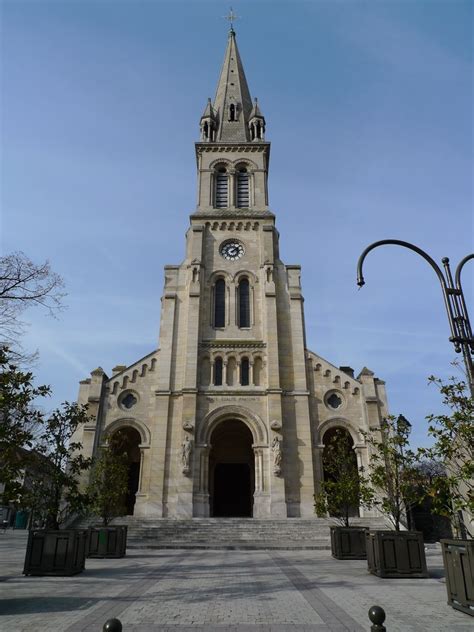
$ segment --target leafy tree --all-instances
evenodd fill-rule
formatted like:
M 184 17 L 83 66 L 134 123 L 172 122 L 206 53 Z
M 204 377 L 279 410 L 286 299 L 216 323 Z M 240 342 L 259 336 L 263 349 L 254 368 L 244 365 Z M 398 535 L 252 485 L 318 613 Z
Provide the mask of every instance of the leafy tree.
M 88 503 L 88 495 L 81 490 L 80 476 L 91 467 L 91 459 L 83 457 L 79 452 L 82 447 L 81 443 L 73 441 L 73 436 L 77 428 L 89 420 L 86 407 L 73 403 L 64 402 L 61 407 L 53 411 L 49 417 L 44 420 L 37 450 L 43 457 L 42 476 L 35 479 L 29 494 L 29 505 L 42 515 L 47 529 L 58 529 L 61 523 L 69 516 L 73 514 L 84 514 Z
M 23 353 L 19 341 L 27 325 L 20 317 L 29 306 L 40 306 L 52 315 L 58 312 L 62 306 L 62 301 L 65 295 L 63 291 L 64 284 L 62 278 L 56 273 L 52 271 L 48 261 L 36 265 L 23 252 L 15 252 L 0 258 L 0 343 L 11 347 L 11 355 L 16 357 L 17 361 L 31 361 L 34 356 L 28 356 Z
M 351 510 L 360 506 L 370 507 L 373 503 L 374 494 L 373 490 L 364 474 L 363 468 L 358 469 L 353 459 L 354 455 L 353 449 L 346 432 L 337 429 L 326 446 L 324 452 L 323 460 L 325 476 L 325 480 L 321 482 L 321 488 L 319 493 L 315 495 L 315 510 L 318 515 L 323 516 L 328 514 L 336 518 L 345 526 L 349 527 Z
M 88 488 L 88 493 L 91 500 L 90 508 L 93 514 L 101 517 L 103 526 L 107 526 L 114 517 L 126 514 L 126 497 L 128 489 L 128 456 L 124 444 L 124 439 L 119 430 L 112 438 L 109 444 L 100 449 L 99 456 L 94 462 L 90 484 Z
M 22 492 L 22 474 L 30 454 L 29 450 L 33 447 L 43 420 L 41 412 L 34 408 L 33 402 L 40 397 L 45 397 L 51 393 L 48 386 L 34 386 L 32 373 L 19 370 L 11 360 L 11 352 L 4 346 L 0 351 L 0 483 L 3 488 L 3 503 L 8 504 L 18 499 Z
M 434 438 L 434 445 L 430 448 L 419 449 L 423 457 L 441 462 L 445 470 L 445 476 L 434 476 L 428 486 L 428 492 L 432 499 L 432 508 L 435 513 L 450 518 L 457 534 L 463 536 L 463 532 L 472 538 L 474 534 L 467 518 L 474 516 L 474 399 L 469 395 L 466 383 L 453 377 L 447 383 L 431 375 L 428 381 L 438 387 L 443 398 L 443 404 L 451 410 L 445 414 L 428 416 L 428 434 Z
M 424 495 L 422 484 L 422 476 L 417 466 L 418 462 L 417 456 L 409 447 L 409 437 L 411 430 L 411 425 L 402 414 L 397 417 L 389 416 L 383 420 L 380 428 L 370 428 L 371 433 L 363 432 L 366 440 L 372 448 L 370 459 L 370 465 L 369 478 L 376 491 L 375 504 L 385 513 L 392 522 L 398 532 L 405 517 L 409 515 L 411 507 L 419 503 Z

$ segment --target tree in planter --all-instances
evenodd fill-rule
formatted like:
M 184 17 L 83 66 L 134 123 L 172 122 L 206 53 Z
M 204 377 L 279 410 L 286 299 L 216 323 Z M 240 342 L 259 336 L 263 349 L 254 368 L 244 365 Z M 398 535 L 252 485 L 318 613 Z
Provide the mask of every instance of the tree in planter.
M 34 399 L 45 397 L 50 394 L 50 387 L 44 386 L 34 387 L 32 373 L 20 370 L 12 360 L 12 355 L 7 347 L 1 347 L 0 352 L 0 484 L 3 488 L 2 499 L 3 504 L 7 505 L 20 500 L 23 493 L 23 474 L 28 464 L 28 459 L 35 457 L 30 451 L 34 444 L 41 427 L 43 420 L 41 412 L 33 406 Z
M 371 433 L 363 432 L 367 442 L 372 448 L 370 459 L 369 479 L 376 491 L 374 502 L 391 521 L 396 531 L 400 531 L 401 525 L 406 521 L 404 517 L 409 516 L 411 507 L 420 502 L 424 495 L 422 483 L 423 476 L 417 467 L 418 460 L 417 456 L 409 447 L 409 437 L 411 430 L 411 425 L 402 414 L 397 417 L 389 416 L 383 420 L 380 428 L 371 428 Z
M 113 518 L 126 514 L 126 497 L 128 489 L 128 456 L 124 448 L 124 438 L 119 431 L 113 435 L 108 445 L 102 447 L 93 466 L 91 479 L 88 489 L 88 493 L 91 500 L 90 509 L 93 514 L 101 517 L 103 526 L 106 527 Z
M 353 449 L 348 439 L 347 433 L 338 429 L 334 433 L 325 447 L 323 459 L 325 478 L 321 483 L 320 492 L 315 495 L 315 510 L 318 516 L 324 516 L 328 514 L 338 520 L 342 525 L 349 527 L 351 510 L 355 507 L 363 506 L 369 507 L 373 504 L 374 492 L 368 480 L 364 475 L 363 468 L 358 469 L 353 460 Z
M 441 461 L 445 469 L 445 476 L 433 477 L 428 486 L 428 493 L 432 499 L 432 508 L 435 513 L 449 518 L 458 536 L 474 538 L 473 528 L 465 517 L 474 517 L 474 399 L 468 395 L 466 383 L 453 377 L 447 383 L 431 375 L 429 381 L 438 387 L 443 397 L 443 404 L 451 409 L 450 413 L 428 416 L 429 427 L 428 432 L 435 442 L 431 448 L 420 449 L 421 455 L 426 458 Z
M 61 408 L 56 409 L 43 423 L 43 429 L 39 438 L 38 452 L 44 456 L 43 476 L 35 481 L 31 490 L 31 498 L 37 511 L 43 515 L 46 529 L 57 530 L 67 517 L 75 514 L 80 515 L 85 512 L 89 501 L 87 494 L 81 490 L 80 481 L 80 475 L 91 467 L 91 459 L 83 457 L 79 452 L 82 447 L 81 443 L 71 441 L 74 433 L 81 424 L 88 423 L 88 416 L 86 407 L 73 403 L 64 402 Z

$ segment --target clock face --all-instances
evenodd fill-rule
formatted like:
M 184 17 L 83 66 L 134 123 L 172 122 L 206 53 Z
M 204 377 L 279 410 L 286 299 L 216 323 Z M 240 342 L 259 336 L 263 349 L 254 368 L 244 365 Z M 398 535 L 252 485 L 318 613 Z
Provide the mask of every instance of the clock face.
M 236 241 L 228 241 L 221 246 L 220 250 L 220 254 L 227 260 L 231 261 L 235 261 L 239 259 L 243 256 L 244 252 L 244 247 L 240 242 Z

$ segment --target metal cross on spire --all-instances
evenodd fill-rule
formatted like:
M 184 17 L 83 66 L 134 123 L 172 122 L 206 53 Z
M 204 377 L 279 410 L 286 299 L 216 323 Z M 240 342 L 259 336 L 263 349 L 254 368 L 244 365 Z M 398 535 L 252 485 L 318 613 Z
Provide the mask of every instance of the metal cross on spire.
M 235 21 L 241 17 L 239 16 L 235 13 L 234 12 L 232 7 L 230 7 L 229 15 L 223 16 L 230 24 L 230 31 L 232 32 L 234 31 L 233 26 L 234 21 Z

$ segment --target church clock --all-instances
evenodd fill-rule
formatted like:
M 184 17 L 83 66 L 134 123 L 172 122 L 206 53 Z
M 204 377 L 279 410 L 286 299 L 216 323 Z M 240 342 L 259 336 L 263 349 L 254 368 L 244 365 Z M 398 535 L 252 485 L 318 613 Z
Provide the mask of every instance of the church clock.
M 241 258 L 245 252 L 242 244 L 238 241 L 232 240 L 233 241 L 228 241 L 221 245 L 220 252 L 221 256 L 227 260 L 231 261 L 235 261 Z

